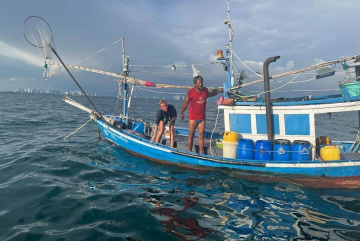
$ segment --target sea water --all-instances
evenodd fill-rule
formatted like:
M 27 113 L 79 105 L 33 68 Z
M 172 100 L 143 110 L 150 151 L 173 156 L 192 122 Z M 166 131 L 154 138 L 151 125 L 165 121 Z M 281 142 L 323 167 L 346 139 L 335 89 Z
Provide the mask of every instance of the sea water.
M 99 142 L 97 127 L 92 121 L 68 139 L 62 139 L 89 120 L 88 114 L 64 103 L 61 95 L 47 94 L 0 93 L 0 240 L 196 240 L 360 240 L 360 190 L 322 189 L 308 188 L 286 183 L 266 183 L 241 180 L 220 172 L 197 171 L 176 166 L 161 164 L 133 156 L 121 149 L 106 142 L 102 136 Z M 328 135 L 331 139 L 339 135 L 339 140 L 355 140 L 357 131 L 357 112 L 350 112 L 345 114 L 333 114 L 330 120 L 336 124 L 327 124 L 330 116 L 322 115 L 315 121 L 320 130 L 319 135 Z M 132 116 L 155 121 L 155 114 L 158 108 L 156 99 L 133 99 L 131 108 Z M 111 114 L 120 112 L 115 107 L 116 99 L 111 97 L 91 97 L 97 108 Z M 211 98 L 208 103 L 207 120 L 207 129 L 212 131 L 217 114 L 215 99 Z M 222 113 L 220 113 L 216 131 L 222 131 Z M 177 118 L 176 125 L 186 127 L 188 123 Z M 171 100 L 179 111 L 182 101 Z M 74 99 L 89 106 L 83 96 Z M 351 119 L 355 124 L 345 124 Z

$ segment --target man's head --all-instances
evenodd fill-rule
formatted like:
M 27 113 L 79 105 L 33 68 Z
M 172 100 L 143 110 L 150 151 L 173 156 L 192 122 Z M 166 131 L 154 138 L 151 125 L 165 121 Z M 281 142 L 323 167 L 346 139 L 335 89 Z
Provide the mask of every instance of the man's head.
M 203 78 L 200 76 L 195 76 L 193 79 L 193 80 L 195 87 L 196 88 L 200 90 L 202 90 L 203 86 Z
M 159 101 L 159 105 L 161 110 L 165 112 L 169 111 L 168 110 L 168 105 L 166 100 L 163 99 Z

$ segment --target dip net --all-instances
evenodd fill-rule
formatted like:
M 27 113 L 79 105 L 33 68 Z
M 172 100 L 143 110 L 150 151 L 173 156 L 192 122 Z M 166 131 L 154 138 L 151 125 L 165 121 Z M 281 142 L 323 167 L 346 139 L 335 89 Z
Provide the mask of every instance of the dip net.
M 25 37 L 25 38 L 31 45 L 35 46 L 44 57 L 46 59 L 52 59 L 51 55 L 54 49 L 55 49 L 52 31 L 49 24 L 43 19 L 41 17 L 35 16 L 30 16 L 24 21 L 23 28 L 23 33 Z

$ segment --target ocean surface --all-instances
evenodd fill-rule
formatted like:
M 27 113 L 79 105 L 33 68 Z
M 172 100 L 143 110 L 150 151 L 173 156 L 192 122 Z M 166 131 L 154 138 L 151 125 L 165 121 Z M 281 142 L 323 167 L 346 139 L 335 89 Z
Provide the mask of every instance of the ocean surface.
M 0 93 L 1 106 L 0 133 L 0 241 L 25 240 L 29 241 L 42 240 L 216 240 L 360 240 L 360 190 L 318 189 L 283 183 L 267 183 L 244 181 L 219 172 L 207 172 L 160 164 L 133 156 L 121 149 L 108 143 L 102 136 L 100 142 L 96 125 L 91 122 L 67 139 L 63 138 L 88 121 L 88 114 L 61 101 L 64 96 L 53 94 Z M 332 139 L 338 136 L 337 140 L 356 140 L 358 117 L 356 111 L 344 114 L 321 115 L 315 120 L 319 131 L 316 135 L 328 135 Z M 158 107 L 156 99 L 132 99 L 131 108 L 133 117 L 155 121 L 155 113 Z M 215 97 L 208 101 L 207 130 L 223 131 L 223 114 L 219 113 L 218 124 L 214 127 L 217 113 Z M 98 109 L 111 114 L 120 112 L 115 110 L 116 99 L 111 97 L 90 97 Z M 179 110 L 183 101 L 168 100 Z M 73 99 L 89 106 L 82 96 Z M 187 121 L 177 120 L 177 125 L 187 127 Z

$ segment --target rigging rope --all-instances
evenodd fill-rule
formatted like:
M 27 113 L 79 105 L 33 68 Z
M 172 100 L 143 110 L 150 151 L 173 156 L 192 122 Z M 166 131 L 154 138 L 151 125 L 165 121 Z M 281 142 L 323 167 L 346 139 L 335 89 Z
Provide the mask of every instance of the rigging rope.
M 355 153 L 357 150 L 358 152 L 358 150 L 360 143 L 360 129 L 359 127 L 357 134 L 356 139 L 352 145 L 348 150 L 347 153 Z
M 313 78 L 309 79 L 301 81 L 291 82 L 291 84 L 302 83 L 312 81 L 312 80 L 316 80 L 316 78 Z M 271 80 L 271 81 L 279 83 L 283 82 L 281 81 L 275 80 Z M 303 72 L 302 74 L 304 74 Z
M 311 65 L 311 66 L 295 70 L 279 74 L 274 75 L 269 78 L 273 79 L 283 77 L 285 76 L 299 73 L 313 69 L 319 68 L 342 62 L 351 60 L 355 59 L 360 58 L 360 54 L 358 54 L 353 56 L 341 58 L 336 60 L 326 62 L 318 64 Z M 233 87 L 230 89 L 235 89 L 262 82 L 265 80 L 263 78 L 247 83 L 243 84 L 240 86 Z
M 266 91 L 258 93 L 257 95 L 261 95 L 266 93 L 268 92 L 270 93 L 282 88 L 289 84 L 298 77 L 301 73 L 298 73 L 295 77 L 283 85 L 277 88 L 269 90 L 270 91 Z M 254 94 L 253 96 L 255 96 Z
M 218 110 L 215 122 L 214 128 L 211 134 L 210 141 L 210 149 L 211 155 L 213 155 L 214 156 L 212 152 L 212 146 L 211 143 L 212 145 L 212 140 L 213 134 L 215 131 L 217 124 L 218 117 L 219 115 L 219 109 L 220 111 L 219 107 Z
M 273 92 L 314 92 L 329 91 L 337 91 L 340 89 L 328 89 L 316 90 L 310 89 L 312 90 L 290 90 L 276 91 Z M 246 91 L 249 92 L 262 92 L 260 91 Z
M 193 64 L 174 65 L 130 65 L 128 66 L 137 67 L 163 67 L 167 68 L 176 67 L 191 67 L 193 65 L 197 66 L 202 65 L 209 65 L 218 63 L 222 63 L 218 61 L 214 61 L 214 62 L 205 63 Z
M 63 139 L 65 140 L 72 135 L 78 131 L 91 121 L 93 119 L 89 119 L 87 122 L 78 128 L 76 130 L 65 137 Z
M 117 106 L 120 98 L 121 100 L 123 97 L 122 96 L 122 92 L 120 87 L 121 83 L 119 81 L 118 84 L 119 85 L 117 99 L 114 110 L 114 115 L 113 113 L 114 117 L 117 109 Z
M 237 56 L 233 50 L 229 48 L 229 49 L 242 64 L 253 73 L 258 76 L 262 78 L 263 78 L 263 76 L 254 71 L 249 67 Z
M 122 38 L 119 39 L 115 41 L 109 45 L 98 51 L 87 57 L 86 57 L 78 62 L 73 65 L 77 65 L 82 62 L 88 59 L 101 52 L 108 48 L 112 45 L 122 40 Z
M 137 86 L 135 87 L 141 90 L 155 93 L 168 94 L 186 94 L 184 93 L 179 93 L 165 92 L 151 90 L 139 87 L 140 86 Z
M 190 75 L 193 73 L 186 73 L 170 72 L 164 72 L 148 71 L 130 71 L 128 72 L 137 73 L 150 73 L 161 74 L 165 74 L 180 75 Z

